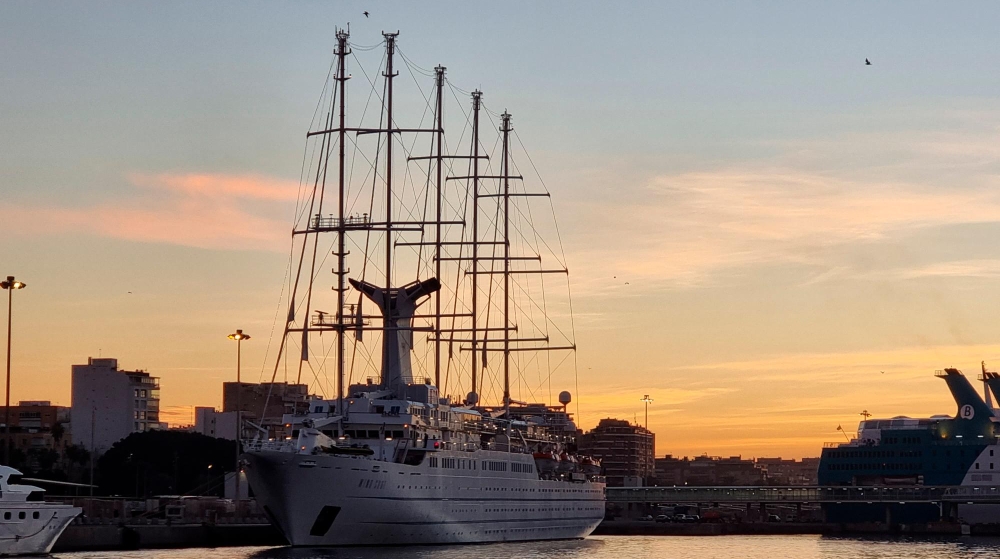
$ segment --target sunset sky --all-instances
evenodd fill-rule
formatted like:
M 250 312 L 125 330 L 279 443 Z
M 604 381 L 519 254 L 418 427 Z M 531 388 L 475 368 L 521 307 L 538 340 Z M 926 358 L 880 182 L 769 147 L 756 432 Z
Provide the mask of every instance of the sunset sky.
M 29 287 L 14 294 L 13 400 L 46 399 L 69 405 L 71 365 L 101 355 L 160 376 L 166 421 L 191 424 L 194 405 L 221 406 L 221 382 L 235 379 L 235 346 L 225 335 L 240 327 L 254 337 L 244 344 L 244 380 L 270 377 L 278 307 L 307 129 L 331 61 L 335 26 L 350 24 L 355 45 L 376 45 L 383 30 L 398 30 L 407 56 L 427 68 L 445 63 L 450 81 L 465 89 L 482 88 L 493 108 L 515 112 L 518 131 L 552 194 L 571 274 L 577 327 L 579 389 L 562 379 L 580 403 L 579 425 L 587 429 L 606 416 L 643 421 L 642 395 L 650 394 L 649 420 L 659 455 L 818 456 L 822 444 L 854 430 L 863 409 L 879 417 L 955 413 L 955 405 L 934 370 L 954 365 L 974 379 L 982 360 L 1000 369 L 1000 95 L 1000 43 L 995 39 L 1000 6 L 994 3 L 836 3 L 563 3 L 143 2 L 51 3 L 0 2 L 0 225 L 0 275 L 14 274 Z

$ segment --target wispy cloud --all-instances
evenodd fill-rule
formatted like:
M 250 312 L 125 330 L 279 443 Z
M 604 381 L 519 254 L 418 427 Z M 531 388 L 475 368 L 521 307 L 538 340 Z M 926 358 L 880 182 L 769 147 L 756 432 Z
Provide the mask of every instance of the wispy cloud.
M 136 190 L 134 195 L 122 200 L 106 201 L 81 207 L 31 205 L 0 202 L 0 220 L 22 234 L 82 233 L 141 242 L 164 243 L 214 249 L 281 250 L 287 245 L 291 210 L 299 187 L 295 182 L 255 175 L 190 174 L 130 174 L 127 179 Z
M 696 286 L 711 282 L 718 272 L 763 263 L 792 263 L 817 266 L 826 274 L 837 275 L 836 266 L 816 255 L 825 249 L 841 245 L 877 242 L 889 236 L 934 226 L 1000 221 L 1000 189 L 993 185 L 950 191 L 902 182 L 848 179 L 789 168 L 749 167 L 658 176 L 647 180 L 641 202 L 612 204 L 596 203 L 589 209 L 597 226 L 585 234 L 590 247 L 576 249 L 570 261 L 595 269 L 604 269 L 630 283 L 631 289 L 623 288 L 623 281 L 609 282 L 600 277 L 583 286 L 584 293 L 622 295 L 653 286 Z M 819 276 L 810 281 L 819 282 L 826 278 Z M 614 246 L 627 238 L 627 245 Z

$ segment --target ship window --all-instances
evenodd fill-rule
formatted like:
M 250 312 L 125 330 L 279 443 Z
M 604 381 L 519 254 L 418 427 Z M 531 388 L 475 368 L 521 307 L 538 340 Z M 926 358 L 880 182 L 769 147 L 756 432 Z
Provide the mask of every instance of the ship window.
M 26 514 L 24 511 L 20 511 L 18 514 L 18 518 L 23 520 L 24 519 L 26 518 Z
M 989 468 L 991 470 L 995 469 L 994 468 L 994 464 L 995 463 L 991 462 Z
M 32 518 L 35 519 L 39 519 L 40 515 L 38 511 L 34 511 L 32 514 Z
M 368 438 L 371 439 L 379 439 L 379 431 L 377 430 L 368 430 Z
M 979 470 L 979 464 L 977 461 L 975 464 L 975 469 Z

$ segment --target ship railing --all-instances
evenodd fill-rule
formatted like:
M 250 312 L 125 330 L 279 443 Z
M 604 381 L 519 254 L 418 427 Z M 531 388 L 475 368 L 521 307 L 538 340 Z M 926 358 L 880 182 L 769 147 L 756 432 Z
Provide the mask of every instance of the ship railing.
M 844 441 L 824 442 L 822 446 L 825 448 L 838 448 L 848 446 L 859 446 L 857 438 L 850 441 Z
M 294 441 L 288 440 L 253 439 L 242 441 L 244 452 L 255 451 L 294 452 L 296 445 Z
M 310 229 L 334 229 L 342 226 L 347 227 L 360 227 L 367 226 L 370 222 L 369 217 L 366 213 L 361 216 L 348 216 L 342 219 L 332 216 L 314 215 L 310 223 Z

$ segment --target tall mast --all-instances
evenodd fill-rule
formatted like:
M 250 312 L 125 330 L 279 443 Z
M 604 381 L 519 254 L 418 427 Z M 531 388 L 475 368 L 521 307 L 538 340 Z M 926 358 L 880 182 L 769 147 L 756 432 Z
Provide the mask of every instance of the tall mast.
M 344 415 L 343 404 L 345 356 L 345 333 L 346 324 L 344 320 L 345 282 L 345 276 L 347 272 L 345 268 L 345 237 L 346 233 L 345 224 L 345 200 L 346 196 L 345 173 L 345 154 L 346 132 L 345 127 L 346 105 L 346 63 L 348 32 L 343 29 L 337 32 L 338 47 L 337 54 L 339 59 L 337 80 L 339 87 L 339 193 L 338 216 L 338 279 L 337 292 L 338 296 L 337 317 L 337 349 L 338 353 L 337 364 L 337 383 L 338 413 Z
M 442 274 L 441 268 L 442 216 L 443 194 L 442 182 L 443 142 L 443 91 L 445 68 L 440 65 L 435 67 L 437 92 L 436 120 L 437 136 L 436 156 L 437 182 L 435 252 L 435 276 L 440 281 Z M 435 385 L 441 390 L 440 379 L 441 305 L 441 292 L 437 291 L 434 295 L 435 303 L 435 320 L 434 361 Z
M 393 73 L 393 59 L 395 48 L 395 41 L 398 33 L 383 33 L 386 43 L 386 71 L 383 75 L 386 79 L 387 88 L 386 105 L 386 131 L 387 135 L 386 154 L 386 237 L 385 288 L 388 292 L 391 288 L 393 231 L 392 218 L 392 167 L 393 125 L 393 78 L 399 73 Z M 389 324 L 383 326 L 388 329 Z
M 502 164 L 504 217 L 503 234 L 504 271 L 503 275 L 504 285 L 503 289 L 504 303 L 504 338 L 503 342 L 504 352 L 504 391 L 503 402 L 505 410 L 509 410 L 510 402 L 510 380 L 509 376 L 510 354 L 510 325 L 509 308 L 510 298 L 509 287 L 510 279 L 509 204 L 510 200 L 509 185 L 509 134 L 511 130 L 510 121 L 511 115 L 505 111 L 502 117 L 501 131 L 503 135 L 503 157 Z
M 477 330 L 478 317 L 477 310 L 478 286 L 477 288 L 478 270 L 478 254 L 479 234 L 478 230 L 479 198 L 479 115 L 481 104 L 482 92 L 477 90 L 472 92 L 473 106 L 473 145 L 472 164 L 473 168 L 472 179 L 473 184 L 472 247 L 472 255 L 471 268 L 474 272 L 472 278 L 471 314 L 472 366 L 472 390 L 478 396 L 480 392 L 477 382 L 477 343 L 478 339 Z

